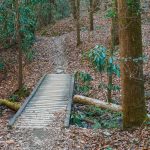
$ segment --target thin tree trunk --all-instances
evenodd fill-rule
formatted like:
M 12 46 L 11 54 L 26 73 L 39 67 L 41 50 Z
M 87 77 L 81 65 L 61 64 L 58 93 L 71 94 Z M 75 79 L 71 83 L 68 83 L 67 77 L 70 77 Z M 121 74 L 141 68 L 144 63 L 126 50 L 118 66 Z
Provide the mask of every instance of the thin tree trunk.
M 118 27 L 119 27 L 118 22 L 118 15 L 117 8 L 118 10 L 117 5 L 117 0 L 113 0 L 115 1 L 112 1 L 112 5 L 114 12 L 115 10 L 116 15 L 112 18 L 111 29 L 111 40 L 110 51 L 111 57 L 113 57 L 114 49 L 115 51 L 115 46 L 119 44 L 119 34 L 118 30 L 119 32 Z M 113 86 L 113 76 L 112 78 L 113 74 L 111 73 L 109 74 L 108 75 L 108 84 L 110 88 L 108 88 L 107 99 L 108 97 L 108 102 L 112 102 L 112 91 L 111 87 Z
M 18 57 L 19 63 L 19 69 L 18 82 L 18 88 L 21 89 L 23 85 L 23 71 L 22 58 L 22 52 L 21 48 L 18 49 L 19 53 Z
M 52 19 L 52 12 L 51 8 L 49 12 L 48 12 L 47 25 L 50 23 L 51 23 Z M 49 4 L 52 9 L 51 5 L 52 7 L 52 4 L 51 0 L 49 0 Z
M 80 0 L 76 0 L 76 11 L 77 17 L 76 21 L 77 35 L 77 45 L 78 47 L 81 43 L 80 32 Z
M 118 0 L 119 18 L 120 36 L 120 46 L 121 60 L 122 58 L 121 65 L 121 72 L 122 90 L 123 112 L 123 127 L 126 128 L 130 127 L 139 126 L 142 124 L 146 117 L 146 112 L 144 94 L 144 88 L 143 69 L 143 61 L 139 58 L 141 58 L 143 54 L 142 48 L 142 44 L 141 23 L 141 17 L 138 10 L 140 7 L 140 0 L 136 0 L 132 1 L 133 4 L 129 6 L 128 5 L 126 0 Z M 139 59 L 137 63 L 134 59 Z
M 19 0 L 16 0 L 16 37 L 18 52 L 18 59 L 19 69 L 18 73 L 19 71 L 18 76 L 18 89 L 21 89 L 23 85 L 23 76 L 22 69 L 23 71 L 22 67 L 23 69 L 22 64 L 22 52 L 20 44 L 21 43 L 20 30 L 19 32 L 20 28 L 20 21 L 19 6 Z
M 93 0 L 90 0 L 90 8 L 89 13 L 90 27 L 90 31 L 93 31 L 94 30 L 93 19 L 94 8 L 93 7 Z
M 70 0 L 71 7 L 72 13 L 74 19 L 77 19 L 76 12 L 76 0 Z
M 115 16 L 113 17 L 112 18 L 111 30 L 111 34 L 112 38 L 111 36 L 112 41 L 111 46 L 112 44 L 114 48 L 115 46 L 119 45 L 119 31 L 118 16 L 118 11 L 117 0 L 114 0 L 112 3 L 112 7 L 115 12 Z
M 113 81 L 112 74 L 108 74 L 107 77 L 108 75 L 108 83 L 107 96 L 108 102 L 111 103 L 112 101 L 112 88 L 111 88 L 113 84 Z

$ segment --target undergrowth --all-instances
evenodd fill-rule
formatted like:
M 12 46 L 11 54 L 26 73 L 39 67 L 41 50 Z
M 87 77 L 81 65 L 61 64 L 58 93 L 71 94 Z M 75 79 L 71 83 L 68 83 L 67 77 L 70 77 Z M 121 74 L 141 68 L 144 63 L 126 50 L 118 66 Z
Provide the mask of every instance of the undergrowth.
M 121 127 L 122 123 L 122 114 L 118 112 L 113 112 L 109 110 L 105 109 L 101 109 L 97 107 L 93 106 L 92 106 L 74 105 L 74 110 L 72 111 L 71 118 L 71 123 L 72 125 L 76 125 L 80 127 L 87 128 L 92 128 L 96 129 L 101 128 L 117 128 Z
M 109 110 L 105 109 L 102 109 L 94 106 L 90 106 L 78 104 L 74 104 L 73 110 L 71 116 L 71 123 L 72 125 L 76 125 L 80 127 L 87 128 L 91 128 L 95 129 L 100 128 L 116 128 L 121 127 L 122 123 L 122 114 L 118 112 L 113 112 Z M 75 92 L 76 94 L 80 94 L 85 96 L 89 96 L 89 93 L 92 88 L 91 81 L 93 80 L 91 75 L 88 73 L 79 71 L 75 73 Z
M 15 91 L 9 98 L 9 100 L 13 102 L 17 102 L 29 96 L 30 92 L 28 88 L 25 86 L 24 86 L 20 89 Z

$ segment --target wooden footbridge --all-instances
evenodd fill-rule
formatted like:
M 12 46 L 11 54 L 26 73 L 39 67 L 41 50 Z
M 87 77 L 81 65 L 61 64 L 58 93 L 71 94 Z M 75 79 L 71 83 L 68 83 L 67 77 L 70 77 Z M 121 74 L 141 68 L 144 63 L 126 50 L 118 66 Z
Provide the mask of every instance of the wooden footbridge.
M 9 122 L 9 126 L 13 126 L 21 128 L 43 128 L 47 126 L 52 122 L 54 117 L 54 113 L 57 112 L 65 110 L 66 114 L 66 118 L 64 121 L 64 125 L 65 127 L 69 126 L 69 121 L 71 108 L 72 98 L 73 93 L 74 79 L 72 75 L 68 74 L 48 74 L 43 77 L 39 82 L 31 94 L 26 100 L 22 106 L 14 116 Z

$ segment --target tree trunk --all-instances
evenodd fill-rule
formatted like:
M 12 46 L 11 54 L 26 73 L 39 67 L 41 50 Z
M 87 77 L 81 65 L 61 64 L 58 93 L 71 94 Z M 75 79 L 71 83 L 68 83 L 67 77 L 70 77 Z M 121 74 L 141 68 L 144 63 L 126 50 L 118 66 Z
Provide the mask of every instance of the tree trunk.
M 76 12 L 76 0 L 70 0 L 71 7 L 72 13 L 74 19 L 77 19 Z
M 93 0 L 90 0 L 90 6 L 89 13 L 90 27 L 90 31 L 93 31 L 94 30 L 93 19 L 94 8 L 93 7 Z
M 113 9 L 116 13 L 116 15 L 112 17 L 111 28 L 111 40 L 110 44 L 111 42 L 110 47 L 110 56 L 113 57 L 114 49 L 115 51 L 115 46 L 119 44 L 118 41 L 119 41 L 118 38 L 119 40 L 118 27 L 118 22 L 117 7 L 117 0 L 113 0 L 115 1 L 112 1 L 112 7 Z M 111 73 L 109 73 L 108 76 L 108 84 L 110 88 L 108 88 L 107 99 L 108 97 L 108 102 L 112 102 L 112 90 L 111 88 L 113 84 L 113 76 L 112 78 L 113 74 Z
M 115 13 L 115 16 L 112 17 L 111 30 L 111 36 L 110 53 L 112 58 L 113 56 L 113 54 L 115 50 L 115 46 L 119 45 L 119 35 L 118 26 L 119 28 L 118 21 L 118 15 L 117 8 L 118 10 L 117 4 L 117 0 L 113 0 L 115 1 L 112 1 L 112 7 Z M 113 74 L 108 74 L 108 83 L 109 87 L 112 87 L 113 85 Z M 107 99 L 108 97 L 108 102 L 112 102 L 112 89 L 108 88 Z
M 76 22 L 77 36 L 77 45 L 78 47 L 81 43 L 80 34 L 80 0 L 76 0 L 76 12 L 77 16 L 75 17 L 77 17 Z
M 118 45 L 119 45 L 119 31 L 118 16 L 118 9 L 117 0 L 115 0 L 112 2 L 112 6 L 114 13 L 115 11 L 115 16 L 112 17 L 111 32 L 111 45 L 114 47 Z
M 19 53 L 18 57 L 19 63 L 19 68 L 18 81 L 18 89 L 21 89 L 23 86 L 23 72 L 22 59 L 22 52 L 21 48 L 18 49 Z
M 19 6 L 19 0 L 16 0 L 16 7 L 15 5 L 16 9 L 16 37 L 18 52 L 18 59 L 19 69 L 18 73 L 19 71 L 18 76 L 18 89 L 21 89 L 23 85 L 23 75 L 22 71 L 23 73 L 22 68 L 22 52 L 20 44 L 21 44 L 20 29 L 20 21 Z
M 141 23 L 141 17 L 139 12 L 140 6 L 140 0 L 134 0 L 129 4 L 128 5 L 126 0 L 118 0 L 119 21 L 120 33 L 119 35 L 120 39 L 121 63 L 121 72 L 122 90 L 123 112 L 123 126 L 124 128 L 128 128 L 132 127 L 139 126 L 142 124 L 146 117 L 146 111 L 144 95 L 144 89 L 143 68 L 143 62 L 140 58 L 143 56 L 142 45 Z M 135 59 L 139 60 L 136 63 Z
M 6 106 L 12 110 L 17 111 L 18 111 L 19 107 L 20 109 L 20 104 L 11 102 L 9 100 L 1 99 L 0 100 L 0 105 L 2 105 Z
M 107 96 L 108 102 L 111 103 L 112 101 L 112 88 L 111 88 L 113 84 L 113 79 L 112 74 L 109 74 L 107 75 L 108 79 L 108 83 Z

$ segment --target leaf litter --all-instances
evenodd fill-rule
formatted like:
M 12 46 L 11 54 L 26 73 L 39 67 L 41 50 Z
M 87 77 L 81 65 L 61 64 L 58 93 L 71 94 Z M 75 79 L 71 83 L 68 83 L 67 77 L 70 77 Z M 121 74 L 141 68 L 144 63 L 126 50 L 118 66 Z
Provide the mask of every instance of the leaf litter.
M 0 149 L 5 150 L 24 150 L 35 149 L 44 150 L 48 149 L 55 150 L 119 150 L 146 150 L 150 149 L 150 125 L 144 125 L 139 128 L 132 130 L 125 131 L 121 129 L 92 129 L 80 128 L 76 126 L 72 125 L 67 129 L 63 128 L 63 124 L 65 112 L 60 112 L 56 114 L 56 118 L 53 123 L 49 125 L 46 129 L 37 130 L 31 129 L 13 129 L 11 130 L 7 129 L 7 125 L 8 119 L 13 116 L 13 112 L 5 108 L 0 118 Z M 93 69 L 91 69 L 91 65 L 87 61 L 82 58 L 82 53 L 88 50 L 96 45 L 100 43 L 109 48 L 110 26 L 110 21 L 102 18 L 97 17 L 95 20 L 96 26 L 100 26 L 100 30 L 97 30 L 93 32 L 81 31 L 82 43 L 79 47 L 76 47 L 76 39 L 74 35 L 76 34 L 74 30 L 72 30 L 73 26 L 70 22 L 65 20 L 65 24 L 63 27 L 63 21 L 58 22 L 53 26 L 57 26 L 58 31 L 60 29 L 62 30 L 55 35 L 63 36 L 65 52 L 66 57 L 68 61 L 67 64 L 68 64 L 67 71 L 69 73 L 73 73 L 78 70 L 89 72 L 92 76 L 94 80 L 92 84 L 95 88 L 91 92 L 91 96 L 102 99 L 104 97 L 102 91 L 96 88 L 99 83 L 99 74 Z M 37 41 L 33 47 L 34 53 L 35 51 L 35 56 L 32 62 L 26 64 L 24 59 L 24 81 L 28 88 L 32 90 L 38 80 L 46 73 L 51 73 L 55 67 L 54 55 L 56 55 L 54 50 L 53 39 L 48 36 L 54 35 L 48 27 L 47 31 L 48 35 L 40 36 L 37 39 Z M 15 90 L 17 86 L 17 61 L 16 52 L 12 49 L 5 51 L 4 50 L 0 51 L 2 57 L 6 58 L 7 66 L 9 71 L 5 80 L 2 81 L 0 85 L 0 98 L 6 98 L 10 96 Z M 144 52 L 146 56 L 150 57 L 150 43 L 149 39 L 150 24 L 143 23 L 142 29 L 143 29 Z M 149 74 L 150 66 L 150 60 L 144 66 L 144 72 L 146 80 L 145 84 L 145 88 L 147 91 L 150 90 L 150 72 Z M 69 32 L 62 33 L 63 29 L 67 26 L 71 26 Z M 114 93 L 114 97 L 117 99 L 120 99 L 120 93 Z M 148 112 L 150 112 L 150 104 L 149 99 L 147 100 Z M 120 80 L 115 79 L 116 84 L 120 84 Z M 102 78 L 107 81 L 105 74 Z M 84 20 L 88 20 L 86 17 Z

